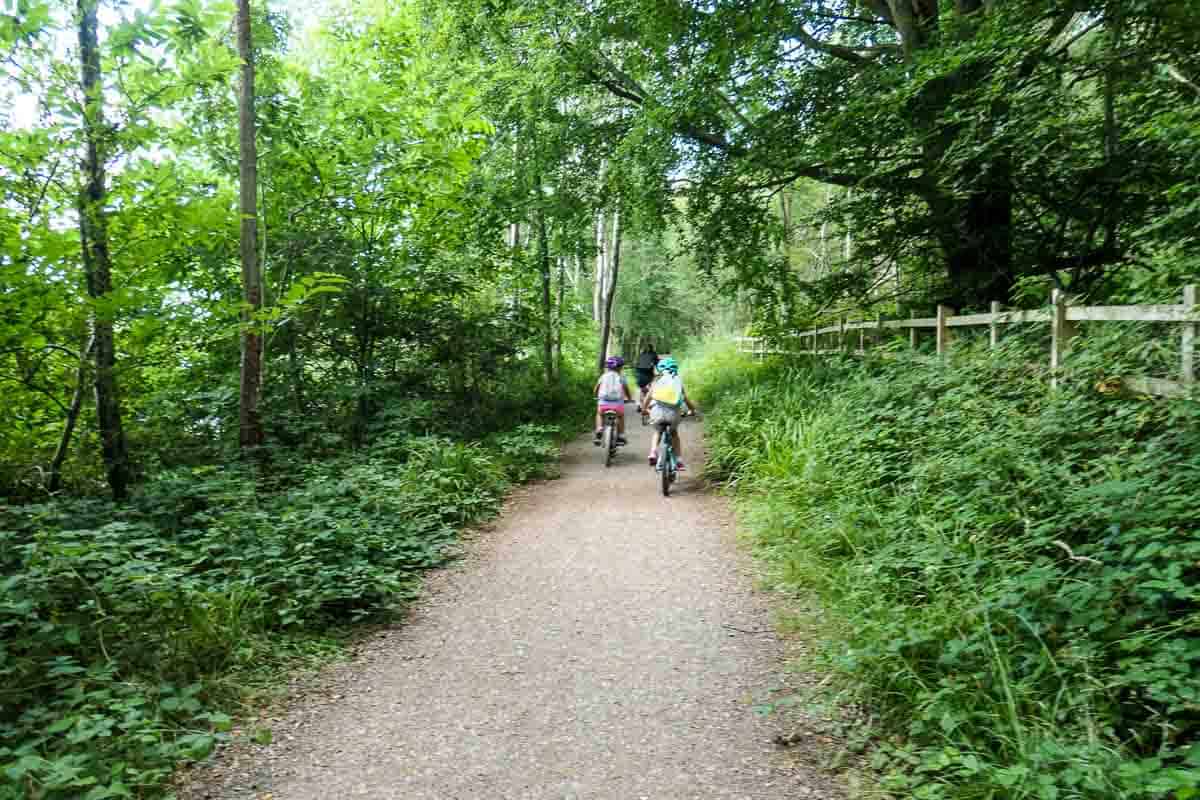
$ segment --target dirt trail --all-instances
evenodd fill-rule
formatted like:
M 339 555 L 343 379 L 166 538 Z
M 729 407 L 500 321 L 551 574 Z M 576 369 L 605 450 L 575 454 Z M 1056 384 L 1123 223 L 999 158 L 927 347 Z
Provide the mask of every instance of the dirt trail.
M 722 499 L 704 491 L 695 471 L 685 472 L 670 498 L 663 498 L 645 460 L 650 433 L 631 415 L 630 444 L 606 470 L 599 450 L 582 438 L 565 449 L 562 479 L 536 486 L 501 519 L 464 562 L 434 577 L 428 595 L 405 624 L 380 636 L 357 661 L 340 668 L 323 695 L 298 701 L 274 726 L 274 744 L 232 752 L 195 776 L 189 797 L 327 800 L 350 797 L 415 800 L 519 799 L 660 800 L 836 798 L 831 781 L 772 743 L 780 721 L 755 714 L 752 707 L 782 689 L 782 646 L 771 632 L 766 598 L 756 592 L 732 541 L 732 524 Z M 689 467 L 697 466 L 698 424 L 684 424 Z

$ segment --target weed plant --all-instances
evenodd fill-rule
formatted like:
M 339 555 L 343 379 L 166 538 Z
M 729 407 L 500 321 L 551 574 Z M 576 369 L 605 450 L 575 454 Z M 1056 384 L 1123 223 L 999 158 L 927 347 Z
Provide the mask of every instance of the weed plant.
M 237 704 L 252 687 L 306 658 L 327 658 L 350 623 L 384 618 L 416 594 L 420 573 L 452 556 L 459 529 L 494 514 L 510 484 L 554 475 L 560 438 L 584 428 L 593 408 L 586 377 L 575 376 L 557 398 L 538 394 L 536 409 L 502 398 L 511 422 L 540 415 L 553 421 L 498 430 L 504 422 L 489 422 L 492 433 L 476 443 L 426 431 L 437 422 L 421 412 L 395 416 L 407 423 L 377 433 L 369 449 L 323 461 L 307 461 L 277 450 L 265 464 L 202 465 L 167 469 L 141 486 L 132 502 L 122 508 L 90 498 L 0 507 L 0 800 L 157 797 L 178 761 L 202 758 L 230 731 Z
M 687 364 L 689 388 L 708 411 L 709 472 L 735 489 L 742 518 L 781 590 L 821 598 L 821 662 L 880 720 L 874 757 L 885 793 L 896 798 L 1190 798 L 1200 785 L 1200 407 L 1192 400 L 1167 401 L 1123 394 L 1115 375 L 1136 373 L 1126 338 L 1091 336 L 1074 348 L 1067 385 L 1053 392 L 1041 367 L 1045 353 L 1017 334 L 995 352 L 962 346 L 947 364 L 920 355 L 870 360 L 753 362 L 727 345 L 710 345 Z

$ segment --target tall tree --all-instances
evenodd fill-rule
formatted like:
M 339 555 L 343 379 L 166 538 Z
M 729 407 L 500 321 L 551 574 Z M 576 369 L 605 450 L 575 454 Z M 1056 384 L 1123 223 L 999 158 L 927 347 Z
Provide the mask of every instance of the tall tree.
M 612 220 L 609 229 L 611 237 L 608 245 L 610 249 L 607 258 L 605 258 L 606 266 L 603 284 L 604 288 L 601 311 L 599 351 L 598 356 L 598 371 L 603 371 L 607 357 L 612 326 L 613 301 L 615 296 L 619 273 L 622 235 L 621 217 L 620 208 L 612 210 Z
M 257 212 L 257 159 L 254 85 L 255 71 L 249 0 L 237 0 L 237 42 L 240 61 L 239 118 L 240 252 L 244 304 L 241 359 L 239 441 L 243 450 L 263 444 L 264 436 L 259 407 L 261 391 L 263 342 L 255 322 L 255 314 L 262 306 L 262 277 L 258 261 Z
M 77 7 L 85 147 L 82 168 L 83 185 L 79 199 L 79 210 L 82 263 L 85 271 L 88 294 L 93 304 L 93 346 L 95 357 L 95 396 L 102 455 L 110 488 L 114 499 L 120 501 L 126 498 L 131 474 L 122 420 L 120 396 L 115 367 L 114 311 L 112 293 L 112 265 L 109 247 L 106 212 L 107 192 L 105 169 L 108 133 L 103 110 L 103 78 L 98 37 L 98 0 L 79 0 Z
M 551 290 L 552 278 L 552 259 L 543 198 L 539 197 L 539 204 L 535 211 L 535 220 L 538 242 L 538 263 L 541 287 L 544 368 L 547 386 L 553 385 L 555 378 L 554 355 L 554 308 Z M 541 195 L 541 179 L 539 175 L 535 180 L 535 186 Z

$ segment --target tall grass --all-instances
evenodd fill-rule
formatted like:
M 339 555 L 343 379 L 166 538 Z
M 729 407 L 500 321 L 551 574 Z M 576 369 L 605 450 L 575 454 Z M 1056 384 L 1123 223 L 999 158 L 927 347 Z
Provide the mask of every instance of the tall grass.
M 819 660 L 881 720 L 875 753 L 885 791 L 898 798 L 1189 798 L 1200 784 L 1200 536 L 1200 412 L 1192 401 L 1165 402 L 1102 393 L 1109 355 L 1083 345 L 1074 357 L 1079 372 L 1066 390 L 1052 393 L 1018 340 L 999 353 L 965 352 L 948 368 L 917 358 L 883 362 L 753 363 L 727 345 L 709 344 L 686 363 L 689 390 L 709 412 L 709 472 L 735 488 L 740 513 L 780 590 L 817 596 L 823 606 Z

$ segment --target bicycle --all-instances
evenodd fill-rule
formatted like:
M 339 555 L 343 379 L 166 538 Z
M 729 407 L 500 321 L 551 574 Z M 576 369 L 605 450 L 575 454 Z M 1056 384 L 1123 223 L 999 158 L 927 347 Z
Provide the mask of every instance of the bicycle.
M 662 493 L 664 497 L 669 496 L 670 488 L 677 478 L 677 463 L 672 444 L 672 436 L 670 423 L 662 422 L 656 424 L 658 431 L 659 440 L 658 447 L 658 455 L 655 467 L 660 476 Z
M 605 411 L 603 414 L 603 430 L 601 444 L 604 450 L 605 456 L 605 466 L 609 467 L 615 457 L 618 445 L 619 447 L 616 425 L 617 414 L 613 411 Z
M 669 422 L 656 423 L 659 438 L 657 451 L 658 455 L 655 467 L 660 476 L 663 496 L 669 496 L 670 487 L 676 480 L 678 476 L 678 460 L 674 452 L 672 435 Z M 681 414 L 681 421 L 689 417 L 698 417 L 698 412 L 693 412 Z

